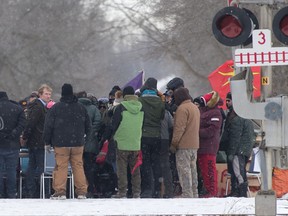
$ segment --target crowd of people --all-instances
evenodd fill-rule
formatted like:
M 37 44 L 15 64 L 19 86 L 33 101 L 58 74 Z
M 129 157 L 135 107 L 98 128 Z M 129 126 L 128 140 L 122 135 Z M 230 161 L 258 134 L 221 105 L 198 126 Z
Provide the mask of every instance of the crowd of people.
M 97 99 L 93 94 L 83 91 L 75 93 L 71 84 L 63 84 L 60 101 L 56 103 L 52 100 L 53 89 L 44 83 L 39 89 L 23 100 L 17 102 L 9 100 L 6 92 L 0 91 L 0 198 L 17 198 L 17 168 L 19 164 L 19 148 L 27 148 L 29 152 L 29 161 L 27 171 L 25 175 L 25 198 L 39 198 L 39 178 L 44 169 L 45 151 L 54 150 L 56 164 L 53 173 L 52 190 L 45 193 L 49 195 L 50 199 L 66 199 L 68 165 L 70 162 L 73 171 L 76 197 L 80 199 L 103 197 L 122 198 L 180 198 L 217 197 L 218 193 L 216 158 L 218 150 L 226 151 L 228 170 L 231 175 L 231 192 L 228 196 L 247 197 L 247 187 L 246 166 L 251 155 L 254 142 L 254 131 L 252 122 L 237 115 L 233 109 L 232 94 L 228 93 L 225 101 L 228 109 L 227 116 L 221 107 L 224 103 L 215 90 L 193 99 L 181 78 L 175 77 L 167 83 L 167 90 L 164 94 L 157 90 L 157 80 L 150 76 L 140 89 L 136 91 L 131 85 L 121 89 L 118 85 L 112 88 L 107 99 Z

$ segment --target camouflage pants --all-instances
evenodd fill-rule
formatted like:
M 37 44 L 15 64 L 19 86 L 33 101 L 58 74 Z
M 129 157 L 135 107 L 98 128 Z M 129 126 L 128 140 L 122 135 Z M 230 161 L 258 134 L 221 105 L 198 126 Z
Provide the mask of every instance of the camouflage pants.
M 181 197 L 186 198 L 198 198 L 198 188 L 197 167 L 196 163 L 197 159 L 197 149 L 178 149 L 176 153 L 176 160 L 178 175 L 179 175 L 179 179 L 182 189 L 182 193 Z

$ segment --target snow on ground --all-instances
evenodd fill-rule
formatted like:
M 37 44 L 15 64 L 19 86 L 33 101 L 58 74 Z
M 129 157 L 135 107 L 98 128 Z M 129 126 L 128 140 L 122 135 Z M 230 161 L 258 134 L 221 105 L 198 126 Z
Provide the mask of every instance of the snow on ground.
M 90 199 L 82 200 L 74 199 L 60 200 L 38 199 L 0 199 L 0 215 L 5 215 L 42 216 L 54 216 L 58 215 L 67 216 L 75 215 L 79 216 L 84 215 L 151 215 L 220 215 L 231 215 L 235 214 L 248 215 L 255 215 L 255 198 L 211 198 L 205 199 L 200 199 Z M 277 200 L 277 215 L 288 215 L 288 200 Z

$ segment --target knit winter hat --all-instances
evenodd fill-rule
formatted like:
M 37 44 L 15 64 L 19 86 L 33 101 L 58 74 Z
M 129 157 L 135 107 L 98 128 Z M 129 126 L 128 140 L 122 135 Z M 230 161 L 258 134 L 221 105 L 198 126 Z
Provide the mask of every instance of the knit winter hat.
M 205 106 L 203 100 L 202 98 L 201 100 L 201 96 L 197 96 L 199 97 L 194 98 L 193 103 L 196 104 L 196 103 L 200 105 L 198 106 L 204 107 Z
M 167 86 L 167 90 L 173 90 L 173 91 L 180 87 L 184 87 L 184 83 L 183 79 L 179 78 L 180 77 L 176 77 L 174 78 L 168 82 Z
M 144 84 L 145 87 L 147 87 L 147 89 L 157 90 L 157 80 L 155 78 L 151 77 L 149 77 Z
M 189 90 L 187 88 L 183 87 L 180 87 L 176 89 L 174 93 L 175 103 L 175 104 L 179 106 L 183 101 L 190 99 L 191 101 L 192 102 L 191 98 L 192 99 L 189 93 Z
M 212 97 L 213 94 L 212 93 L 208 93 L 204 95 L 200 98 L 203 100 L 205 106 L 207 106 L 207 104 Z
M 127 95 L 134 95 L 135 93 L 134 88 L 132 86 L 128 86 L 124 88 L 123 91 L 123 97 L 125 97 Z
M 73 88 L 71 84 L 69 84 L 65 83 L 62 87 L 61 97 L 62 96 L 73 96 Z
M 231 92 L 228 92 L 226 96 L 226 99 L 228 99 L 232 100 L 232 97 Z
M 0 91 L 0 98 L 5 98 L 3 97 L 8 98 L 7 93 L 3 91 Z
M 109 96 L 115 96 L 115 93 L 120 90 L 121 92 L 121 88 L 117 85 L 115 85 L 115 87 L 114 85 L 112 89 L 109 93 Z

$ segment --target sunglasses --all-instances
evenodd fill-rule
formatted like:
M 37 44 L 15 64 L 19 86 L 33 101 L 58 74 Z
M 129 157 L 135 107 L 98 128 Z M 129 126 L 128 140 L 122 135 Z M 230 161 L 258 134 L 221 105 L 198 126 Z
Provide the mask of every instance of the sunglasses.
M 105 108 L 106 110 L 106 106 L 101 106 L 98 108 Z

